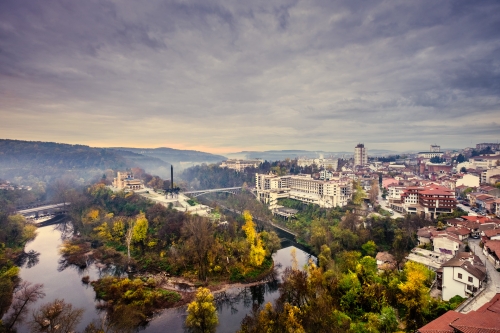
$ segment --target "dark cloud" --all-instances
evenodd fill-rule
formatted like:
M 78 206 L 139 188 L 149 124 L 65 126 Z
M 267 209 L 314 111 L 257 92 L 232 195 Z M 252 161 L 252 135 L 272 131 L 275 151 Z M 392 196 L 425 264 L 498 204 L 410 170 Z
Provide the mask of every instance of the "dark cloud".
M 114 146 L 163 146 L 204 147 L 218 150 L 259 149 L 351 150 L 352 144 L 362 141 L 374 148 L 421 149 L 431 141 L 446 146 L 465 146 L 477 141 L 498 140 L 500 117 L 500 22 L 498 1 L 332 1 L 264 0 L 246 1 L 114 1 L 110 0 L 56 1 L 3 0 L 0 5 L 0 131 L 5 138 L 32 139 Z

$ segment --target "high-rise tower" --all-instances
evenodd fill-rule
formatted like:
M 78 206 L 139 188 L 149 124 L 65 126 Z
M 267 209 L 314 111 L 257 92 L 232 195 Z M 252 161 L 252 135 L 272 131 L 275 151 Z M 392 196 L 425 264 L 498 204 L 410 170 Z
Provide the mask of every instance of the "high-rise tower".
M 355 148 L 354 155 L 354 166 L 364 166 L 368 164 L 368 160 L 364 144 L 359 143 Z

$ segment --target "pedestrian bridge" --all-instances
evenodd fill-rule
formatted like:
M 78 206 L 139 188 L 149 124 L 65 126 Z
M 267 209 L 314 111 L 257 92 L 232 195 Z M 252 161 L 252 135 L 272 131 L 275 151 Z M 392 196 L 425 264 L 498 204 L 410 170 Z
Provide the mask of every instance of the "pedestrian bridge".
M 243 187 L 239 186 L 241 187 L 234 187 L 222 188 L 212 189 L 202 190 L 190 191 L 182 192 L 182 194 L 193 197 L 197 197 L 205 194 L 212 193 L 227 193 L 236 194 L 236 193 L 241 191 Z M 254 193 L 254 189 L 249 188 L 248 190 L 255 195 Z
M 27 208 L 29 209 L 18 210 L 17 213 L 18 214 L 25 216 L 37 215 L 44 214 L 49 214 L 64 211 L 66 207 L 70 205 L 70 203 L 59 203 L 55 204 L 51 204 L 42 206 Z

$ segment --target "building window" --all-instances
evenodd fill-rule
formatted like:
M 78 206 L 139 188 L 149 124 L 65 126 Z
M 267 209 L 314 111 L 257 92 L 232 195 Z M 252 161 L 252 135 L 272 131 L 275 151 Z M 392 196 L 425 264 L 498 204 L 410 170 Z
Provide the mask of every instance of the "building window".
M 458 273 L 458 278 L 461 279 L 462 279 L 462 274 L 460 273 Z
M 469 282 L 473 282 L 473 278 L 469 276 L 468 279 Z

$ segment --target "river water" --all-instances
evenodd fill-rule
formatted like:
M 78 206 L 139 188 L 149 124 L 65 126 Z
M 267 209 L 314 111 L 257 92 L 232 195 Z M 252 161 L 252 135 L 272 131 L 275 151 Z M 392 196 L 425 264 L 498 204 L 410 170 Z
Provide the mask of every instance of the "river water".
M 83 270 L 71 266 L 63 269 L 60 260 L 59 248 L 64 238 L 71 235 L 71 229 L 64 229 L 64 225 L 40 227 L 36 239 L 27 245 L 25 251 L 33 250 L 40 253 L 38 257 L 38 263 L 32 266 L 28 265 L 23 266 L 20 271 L 20 277 L 24 280 L 34 283 L 43 283 L 46 296 L 42 299 L 31 305 L 28 320 L 31 315 L 31 311 L 46 303 L 58 298 L 63 299 L 74 306 L 85 310 L 77 331 L 82 332 L 87 324 L 104 316 L 96 308 L 95 294 L 91 285 L 82 283 L 82 277 L 88 275 L 92 281 L 107 273 L 100 271 L 94 264 Z M 219 320 L 218 333 L 233 333 L 239 329 L 242 319 L 252 311 L 253 304 L 261 305 L 275 300 L 279 295 L 277 282 L 273 281 L 256 286 L 241 288 L 231 288 L 217 297 L 218 301 L 217 305 Z M 185 332 L 183 325 L 186 314 L 186 307 L 164 310 L 151 321 L 141 332 L 154 333 L 166 332 L 181 333 Z M 293 246 L 291 242 L 282 243 L 283 248 L 273 255 L 275 264 L 279 276 L 292 262 L 291 251 L 295 248 L 299 267 L 303 267 L 311 256 L 307 253 Z M 19 333 L 26 333 L 30 331 L 26 324 L 22 324 L 17 327 Z

